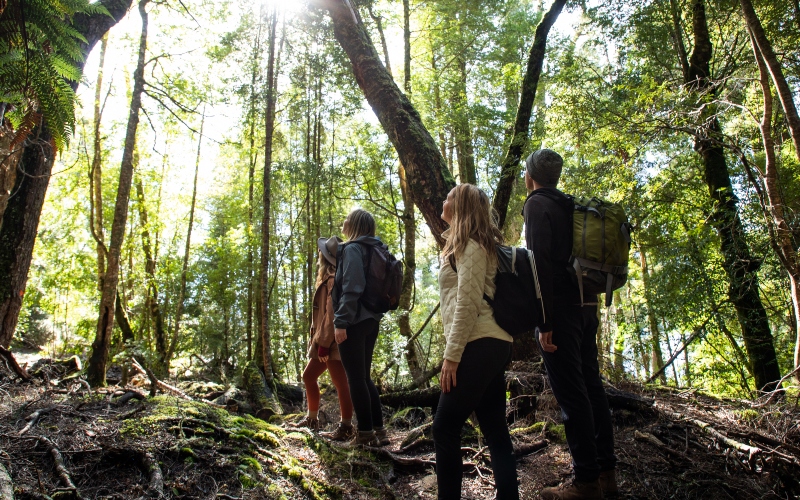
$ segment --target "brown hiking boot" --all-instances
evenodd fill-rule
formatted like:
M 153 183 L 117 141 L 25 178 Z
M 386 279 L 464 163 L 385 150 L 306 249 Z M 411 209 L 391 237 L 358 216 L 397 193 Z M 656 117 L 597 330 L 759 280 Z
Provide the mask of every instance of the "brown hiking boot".
M 391 442 L 388 437 L 388 433 L 385 427 L 374 428 L 375 435 L 379 446 L 388 446 Z
M 352 424 L 347 424 L 340 422 L 337 427 L 333 432 L 324 432 L 319 434 L 323 437 L 329 439 L 333 441 L 346 441 L 353 438 L 355 435 L 355 430 Z
M 541 498 L 544 500 L 601 500 L 603 497 L 599 480 L 588 482 L 581 482 L 573 479 L 573 480 L 562 484 L 556 487 L 545 488 L 541 492 Z
M 290 424 L 290 427 L 295 428 L 299 428 L 304 427 L 309 429 L 313 431 L 317 431 L 320 426 L 319 420 L 306 416 L 301 420 L 294 424 Z
M 375 447 L 379 446 L 379 442 L 376 437 L 373 429 L 369 431 L 358 431 L 353 439 L 349 442 L 347 446 L 352 447 L 366 446 L 371 447 Z
M 600 472 L 599 480 L 601 489 L 604 495 L 617 495 L 619 491 L 617 483 L 616 474 L 614 469 L 611 470 Z

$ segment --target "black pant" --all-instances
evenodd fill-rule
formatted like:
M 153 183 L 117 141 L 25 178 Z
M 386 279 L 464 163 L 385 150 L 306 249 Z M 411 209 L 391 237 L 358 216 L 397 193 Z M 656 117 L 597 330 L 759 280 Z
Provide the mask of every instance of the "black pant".
M 374 319 L 367 319 L 347 328 L 347 339 L 339 345 L 340 356 L 346 373 L 359 431 L 369 431 L 376 427 L 383 427 L 383 418 L 378 391 L 370 376 L 373 354 L 379 331 L 379 321 Z
M 461 437 L 462 427 L 471 413 L 475 411 L 482 432 L 489 447 L 498 500 L 518 500 L 519 496 L 517 481 L 516 463 L 506 420 L 506 389 L 504 372 L 510 358 L 512 343 L 491 338 L 483 338 L 467 343 L 456 373 L 456 386 L 448 393 L 441 394 L 432 429 L 436 454 L 436 467 L 438 487 L 438 499 L 461 499 L 462 468 Z
M 616 464 L 612 423 L 607 398 L 600 378 L 596 337 L 598 325 L 597 306 L 585 306 L 575 305 L 556 307 L 553 312 L 553 343 L 558 347 L 554 353 L 542 352 L 553 393 L 561 408 L 567 441 L 572 457 L 575 476 L 578 481 L 594 481 L 602 471 L 614 469 Z

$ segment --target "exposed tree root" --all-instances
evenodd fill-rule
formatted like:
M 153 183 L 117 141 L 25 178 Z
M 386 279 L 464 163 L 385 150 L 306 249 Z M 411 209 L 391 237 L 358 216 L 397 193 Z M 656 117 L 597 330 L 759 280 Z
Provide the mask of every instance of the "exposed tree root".
M 27 417 L 28 423 L 24 428 L 19 431 L 18 436 L 22 436 L 31 430 L 38 421 L 40 417 L 48 413 L 57 407 L 52 405 L 51 407 L 43 408 L 35 411 Z
M 514 455 L 516 458 L 520 458 L 524 456 L 529 455 L 545 448 L 550 444 L 549 440 L 543 439 L 544 440 L 537 441 L 533 443 L 528 443 L 517 446 L 514 447 Z
M 185 400 L 191 401 L 195 400 L 181 390 L 166 383 L 158 379 L 152 371 L 148 368 L 143 367 L 136 359 L 133 359 L 133 367 L 149 377 L 151 384 L 151 397 L 155 395 L 154 393 L 155 387 L 161 388 L 162 390 L 170 392 Z
M 72 481 L 69 473 L 64 464 L 63 458 L 59 450 L 51 440 L 41 435 L 38 440 L 47 447 L 55 463 L 55 467 L 64 489 L 58 491 L 72 492 L 72 496 L 78 499 L 82 498 L 77 488 Z
M 5 358 L 9 365 L 12 370 L 21 378 L 25 381 L 29 381 L 33 378 L 27 372 L 27 371 L 20 366 L 10 351 L 4 347 L 0 346 L 0 355 Z
M 118 406 L 122 406 L 127 402 L 132 399 L 136 399 L 141 401 L 146 399 L 145 395 L 133 390 L 129 390 L 118 398 L 115 403 Z
M 150 452 L 140 453 L 139 459 L 141 467 L 148 474 L 149 482 L 147 492 L 152 497 L 163 498 L 164 494 L 164 482 L 162 472 L 158 462 Z

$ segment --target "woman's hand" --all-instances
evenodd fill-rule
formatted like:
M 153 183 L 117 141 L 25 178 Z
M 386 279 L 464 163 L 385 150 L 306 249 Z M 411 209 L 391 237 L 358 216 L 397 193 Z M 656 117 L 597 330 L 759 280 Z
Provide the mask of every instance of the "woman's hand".
M 459 364 L 460 363 L 445 359 L 443 362 L 440 377 L 440 385 L 443 393 L 449 393 L 452 388 L 456 387 L 456 374 Z
M 321 356 L 318 358 L 321 363 L 327 363 L 329 356 Z
M 341 344 L 343 342 L 347 339 L 347 333 L 346 329 L 336 328 L 335 331 L 335 339 L 337 343 L 337 344 Z

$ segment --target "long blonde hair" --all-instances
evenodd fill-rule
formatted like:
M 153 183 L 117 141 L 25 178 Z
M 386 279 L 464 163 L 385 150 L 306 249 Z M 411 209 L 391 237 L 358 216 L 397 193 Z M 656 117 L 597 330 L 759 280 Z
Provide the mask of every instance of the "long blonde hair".
M 503 236 L 496 224 L 496 218 L 487 195 L 475 185 L 463 183 L 454 187 L 451 211 L 452 215 L 448 236 L 442 251 L 442 258 L 443 262 L 453 257 L 457 260 L 461 257 L 470 239 L 475 240 L 487 253 L 491 263 L 496 262 L 496 244 L 503 244 Z
M 336 266 L 328 261 L 318 249 L 318 270 L 315 284 L 315 288 L 319 287 L 328 277 L 330 275 L 335 274 Z

